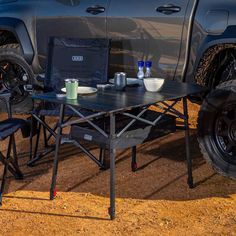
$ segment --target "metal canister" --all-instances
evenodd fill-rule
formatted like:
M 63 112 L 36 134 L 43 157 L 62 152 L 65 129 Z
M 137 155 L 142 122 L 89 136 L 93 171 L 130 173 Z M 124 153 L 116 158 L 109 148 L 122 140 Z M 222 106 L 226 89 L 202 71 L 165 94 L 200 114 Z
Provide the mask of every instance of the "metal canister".
M 122 72 L 117 72 L 116 74 L 115 72 L 114 81 L 115 89 L 119 91 L 123 91 L 125 88 L 127 84 L 127 78 L 126 73 Z

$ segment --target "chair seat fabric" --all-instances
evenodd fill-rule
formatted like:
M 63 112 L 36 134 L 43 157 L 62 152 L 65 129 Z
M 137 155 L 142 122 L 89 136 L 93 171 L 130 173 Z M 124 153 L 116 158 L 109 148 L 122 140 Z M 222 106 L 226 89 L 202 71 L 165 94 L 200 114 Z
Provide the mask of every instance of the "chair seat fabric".
M 24 137 L 29 135 L 29 132 L 30 128 L 28 123 L 26 120 L 15 118 L 10 118 L 3 121 L 0 121 L 0 140 L 3 140 L 10 136 L 16 132 L 17 132 L 20 128 Z
M 36 112 L 38 116 L 44 116 L 55 117 L 59 117 L 60 113 L 60 110 L 58 109 L 41 109 L 35 112 L 35 114 Z M 67 116 L 76 116 L 76 115 L 72 110 L 66 109 L 65 114 Z

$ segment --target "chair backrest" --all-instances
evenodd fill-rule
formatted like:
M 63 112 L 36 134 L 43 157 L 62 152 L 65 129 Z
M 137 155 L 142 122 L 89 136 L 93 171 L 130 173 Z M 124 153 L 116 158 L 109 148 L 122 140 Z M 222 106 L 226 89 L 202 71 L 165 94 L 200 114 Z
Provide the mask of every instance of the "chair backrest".
M 21 119 L 13 119 L 12 115 L 10 97 L 11 99 L 11 93 L 7 92 L 0 92 L 0 104 L 2 108 L 2 103 L 4 104 L 5 108 L 5 110 L 1 110 L 0 112 L 6 111 L 8 113 L 8 117 L 9 119 L 0 120 L 1 131 L 0 132 L 0 141 L 1 141 L 8 137 L 18 130 L 20 128 L 23 138 L 26 138 L 30 136 L 31 127 L 29 122 L 27 120 Z M 1 115 L 0 117 L 1 119 Z
M 110 41 L 107 39 L 88 39 L 66 38 L 53 37 L 49 39 L 48 58 L 45 80 L 44 85 L 47 90 L 59 91 L 63 87 L 65 86 L 65 78 L 74 78 L 79 79 L 79 84 L 83 86 L 95 86 L 99 83 L 106 83 L 108 79 L 108 66 L 110 46 Z

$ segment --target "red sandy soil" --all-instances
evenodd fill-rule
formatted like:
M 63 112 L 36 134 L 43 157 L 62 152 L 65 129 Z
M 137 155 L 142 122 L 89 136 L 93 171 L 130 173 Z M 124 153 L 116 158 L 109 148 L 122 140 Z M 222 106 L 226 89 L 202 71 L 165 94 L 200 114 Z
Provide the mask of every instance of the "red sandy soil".
M 107 209 L 109 205 L 109 170 L 102 171 L 82 154 L 80 150 L 71 146 L 63 146 L 61 150 L 58 180 L 57 184 L 58 194 L 54 201 L 49 200 L 49 189 L 51 177 L 53 154 L 46 157 L 36 166 L 32 168 L 25 166 L 28 159 L 28 140 L 23 140 L 20 134 L 17 135 L 18 150 L 20 154 L 20 166 L 25 176 L 24 180 L 15 180 L 9 175 L 7 192 L 3 199 L 3 205 L 0 209 L 0 235 L 7 235 L 121 235 L 225 235 L 236 235 L 236 182 L 216 174 L 204 160 L 198 146 L 195 129 L 198 107 L 191 104 L 191 122 L 192 126 L 191 145 L 194 162 L 194 177 L 197 187 L 192 190 L 188 189 L 186 182 L 186 170 L 184 132 L 179 132 L 138 147 L 138 162 L 139 170 L 133 174 L 130 169 L 130 150 L 119 151 L 118 155 L 116 172 L 117 194 L 117 219 L 113 222 L 109 220 Z M 6 143 L 1 143 L 1 148 L 6 149 Z M 98 153 L 98 149 L 94 149 L 94 153 Z

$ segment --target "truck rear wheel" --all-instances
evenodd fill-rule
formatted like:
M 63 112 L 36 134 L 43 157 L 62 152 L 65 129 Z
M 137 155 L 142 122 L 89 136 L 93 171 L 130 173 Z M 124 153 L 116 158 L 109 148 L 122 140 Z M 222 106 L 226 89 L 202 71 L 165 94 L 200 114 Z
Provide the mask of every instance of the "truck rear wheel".
M 28 93 L 24 90 L 24 85 L 32 84 L 34 77 L 33 72 L 31 68 L 22 56 L 21 49 L 19 44 L 9 44 L 0 46 L 0 90 L 7 90 L 12 93 L 11 101 L 12 105 L 17 105 L 18 110 L 21 110 L 20 107 L 25 107 L 25 100 L 28 96 Z
M 231 178 L 236 179 L 236 80 L 231 80 L 221 84 L 213 91 L 208 95 L 203 103 L 199 113 L 198 122 L 198 138 L 201 150 L 205 159 L 209 162 L 217 172 L 223 175 Z

